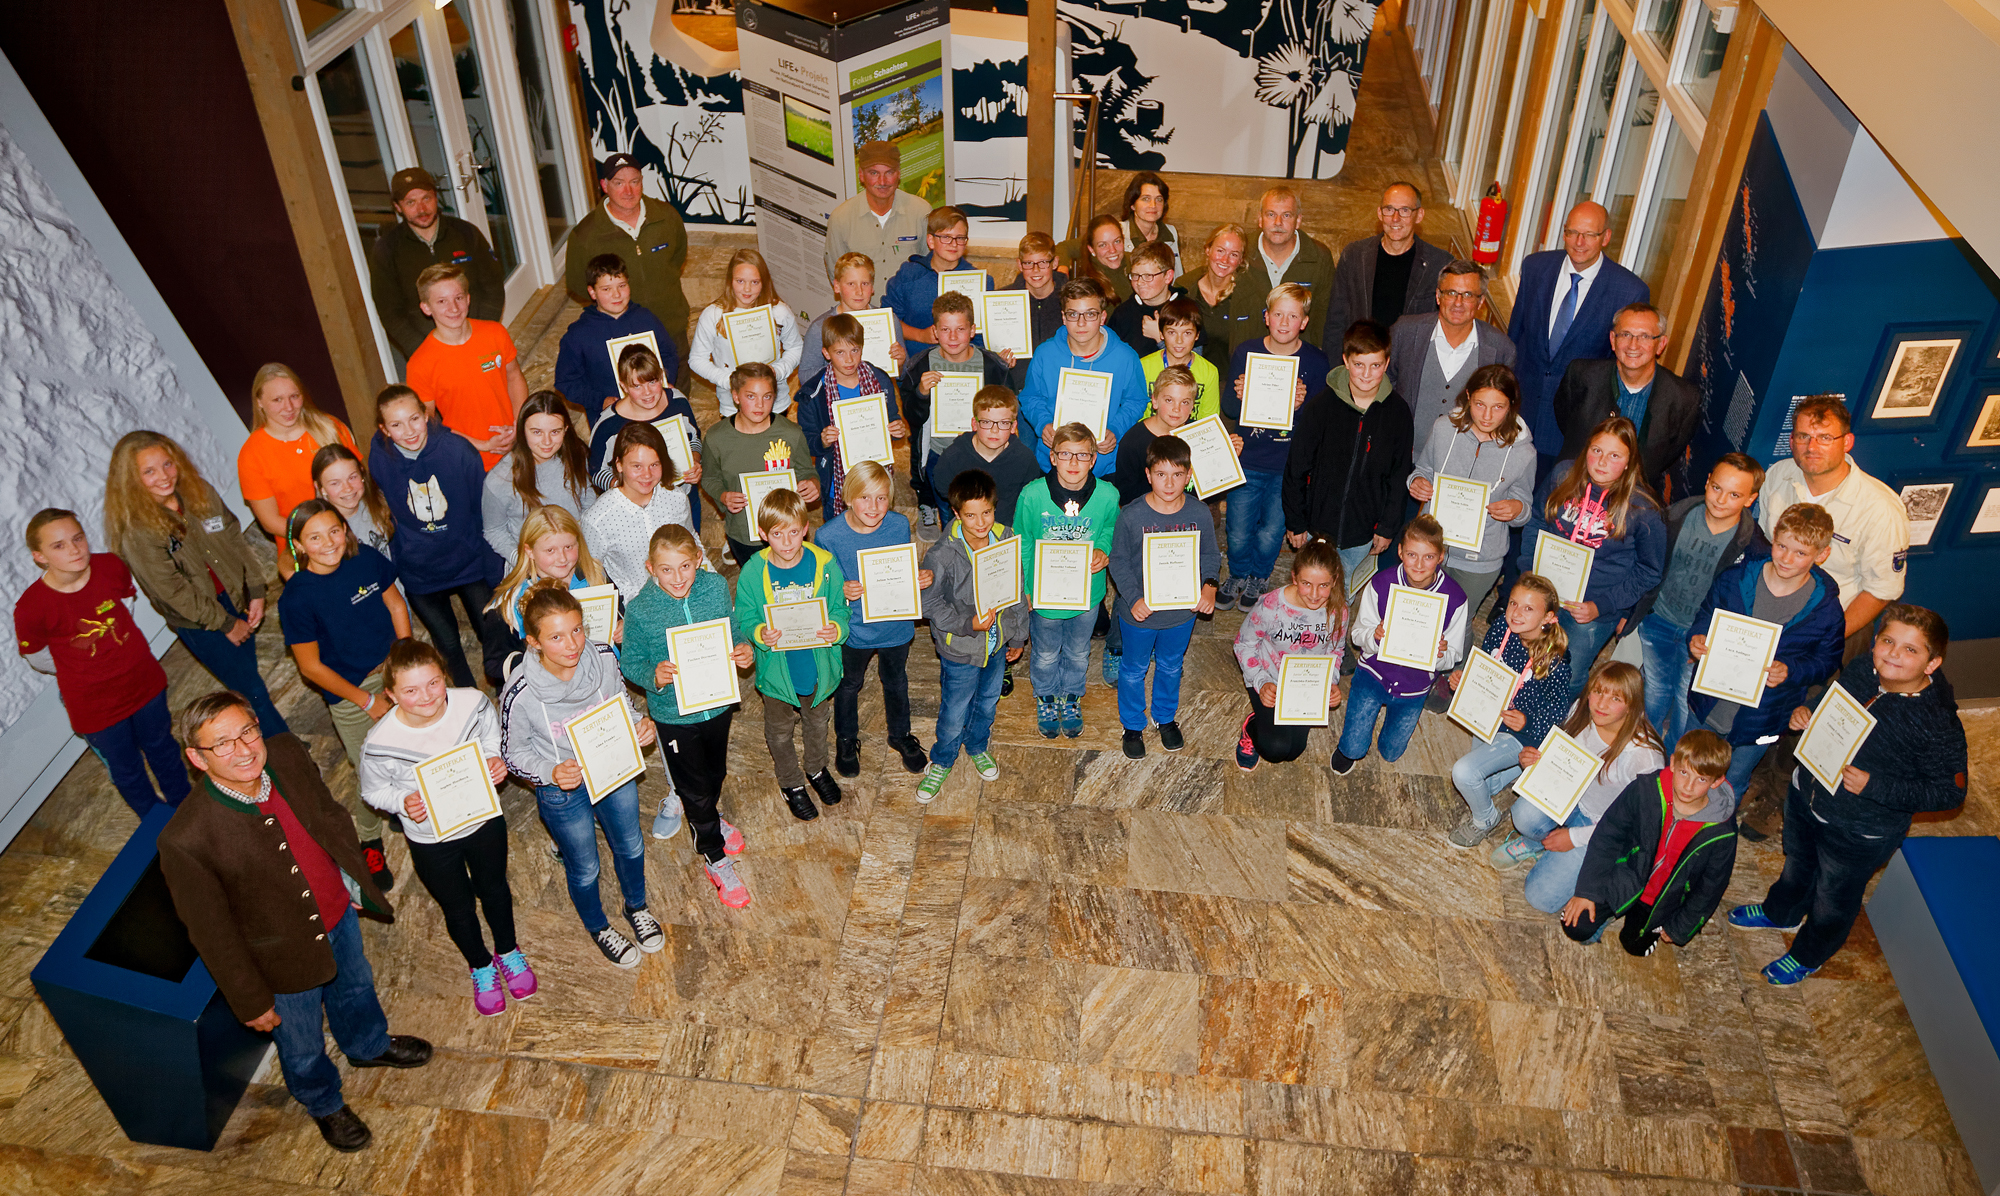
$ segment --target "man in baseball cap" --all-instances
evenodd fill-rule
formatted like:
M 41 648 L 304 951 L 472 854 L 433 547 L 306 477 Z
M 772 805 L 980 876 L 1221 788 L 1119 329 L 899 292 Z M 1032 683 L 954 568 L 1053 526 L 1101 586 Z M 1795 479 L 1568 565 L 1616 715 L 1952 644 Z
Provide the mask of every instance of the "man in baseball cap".
M 840 203 L 830 215 L 826 236 L 825 265 L 829 281 L 833 279 L 837 260 L 848 251 L 866 254 L 875 264 L 875 303 L 879 306 L 889 279 L 908 257 L 925 254 L 926 221 L 931 206 L 919 196 L 901 190 L 900 150 L 893 143 L 875 140 L 856 148 L 856 174 L 862 190 Z
M 504 277 L 500 265 L 484 235 L 474 225 L 440 210 L 436 178 L 420 166 L 397 170 L 390 182 L 390 199 L 400 220 L 382 231 L 370 254 L 371 289 L 377 312 L 391 341 L 405 359 L 411 356 L 433 328 L 432 321 L 421 312 L 415 282 L 423 270 L 433 265 L 454 265 L 465 271 L 470 292 L 472 318 L 499 321 L 504 303 Z
M 611 153 L 597 164 L 597 178 L 605 201 L 582 218 L 568 235 L 565 287 L 583 306 L 592 307 L 588 263 L 602 255 L 613 255 L 622 260 L 630 290 L 630 301 L 657 316 L 681 351 L 682 363 L 676 383 L 686 387 L 685 351 L 689 343 L 690 311 L 681 283 L 688 245 L 684 220 L 671 203 L 645 196 L 645 173 L 636 155 L 623 151 Z M 570 396 L 587 406 L 588 397 Z

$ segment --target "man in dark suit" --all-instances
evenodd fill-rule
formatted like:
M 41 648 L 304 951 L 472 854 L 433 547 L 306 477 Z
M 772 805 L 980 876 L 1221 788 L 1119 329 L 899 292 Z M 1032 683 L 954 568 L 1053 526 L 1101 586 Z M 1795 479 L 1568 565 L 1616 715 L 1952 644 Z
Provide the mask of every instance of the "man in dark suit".
M 1644 479 L 1664 501 L 1671 501 L 1664 488 L 1667 472 L 1686 450 L 1697 422 L 1701 396 L 1695 387 L 1657 363 L 1667 344 L 1659 311 L 1648 303 L 1631 303 L 1617 311 L 1610 336 L 1613 360 L 1582 359 L 1571 362 L 1552 399 L 1555 416 L 1563 436 L 1560 459 L 1573 459 L 1584 453 L 1591 430 L 1613 414 L 1632 419 L 1638 431 Z
M 1521 396 L 1521 412 L 1534 436 L 1542 478 L 1555 465 L 1563 438 L 1553 407 L 1554 395 L 1572 360 L 1608 357 L 1613 314 L 1629 303 L 1649 301 L 1650 289 L 1643 280 L 1602 254 L 1608 235 L 1608 213 L 1601 205 L 1585 200 L 1570 210 L 1563 225 L 1564 250 L 1531 254 L 1525 258 L 1508 332 L 1519 353 L 1517 367 Z
M 1340 253 L 1326 310 L 1323 340 L 1330 361 L 1338 361 L 1346 330 L 1357 318 L 1370 317 L 1390 329 L 1405 315 L 1424 315 L 1433 312 L 1432 289 L 1450 256 L 1448 251 L 1416 237 L 1425 214 L 1420 192 L 1413 184 L 1398 181 L 1385 188 L 1378 209 L 1378 234 L 1350 242 Z
M 1478 368 L 1492 364 L 1516 365 L 1516 346 L 1495 326 L 1477 318 L 1486 297 L 1484 272 L 1476 263 L 1455 259 L 1444 266 L 1436 285 L 1434 312 L 1402 316 L 1391 329 L 1391 353 L 1388 372 L 1393 388 L 1411 403 L 1414 423 L 1414 457 L 1420 458 L 1437 417 L 1449 413 L 1467 377 Z

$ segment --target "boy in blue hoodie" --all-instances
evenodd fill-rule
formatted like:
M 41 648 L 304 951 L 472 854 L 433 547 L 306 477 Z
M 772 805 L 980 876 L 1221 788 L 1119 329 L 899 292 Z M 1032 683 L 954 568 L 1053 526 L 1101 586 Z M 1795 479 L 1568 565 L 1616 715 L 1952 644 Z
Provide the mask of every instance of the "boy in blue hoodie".
M 926 254 L 912 254 L 892 275 L 885 290 L 884 305 L 893 310 L 900 324 L 907 356 L 912 360 L 936 343 L 932 306 L 939 294 L 941 273 L 975 268 L 963 263 L 969 240 L 969 224 L 966 215 L 957 207 L 945 206 L 932 210 L 926 221 Z
M 606 345 L 610 340 L 651 332 L 657 343 L 659 360 L 666 380 L 676 376 L 679 366 L 679 351 L 670 333 L 655 315 L 633 301 L 624 261 L 613 253 L 592 257 L 587 266 L 587 293 L 594 306 L 586 307 L 561 337 L 554 374 L 555 387 L 568 401 L 581 408 L 593 425 L 606 404 L 616 402 L 621 394 L 616 368 Z
M 397 528 L 397 570 L 410 606 L 449 665 L 452 684 L 466 689 L 475 685 L 451 605 L 454 597 L 481 640 L 483 671 L 491 687 L 498 691 L 510 637 L 500 616 L 486 611 L 505 566 L 484 539 L 481 511 L 485 477 L 481 455 L 468 440 L 427 417 L 423 401 L 411 387 L 393 384 L 380 392 L 376 401 L 378 430 L 369 447 L 369 472 L 389 502 Z
M 1687 702 L 1693 721 L 1722 735 L 1732 747 L 1726 777 L 1733 790 L 1741 794 L 1758 762 L 1785 731 L 1791 710 L 1804 704 L 1808 691 L 1839 672 L 1845 636 L 1838 584 L 1819 567 L 1829 556 L 1834 529 L 1831 514 L 1814 503 L 1796 503 L 1778 517 L 1768 560 L 1751 558 L 1725 571 L 1714 583 L 1690 627 L 1687 652 L 1698 661 L 1707 654 L 1707 635 L 1714 610 L 1722 610 L 1783 626 L 1760 705 L 1751 708 L 1704 693 L 1688 692 Z

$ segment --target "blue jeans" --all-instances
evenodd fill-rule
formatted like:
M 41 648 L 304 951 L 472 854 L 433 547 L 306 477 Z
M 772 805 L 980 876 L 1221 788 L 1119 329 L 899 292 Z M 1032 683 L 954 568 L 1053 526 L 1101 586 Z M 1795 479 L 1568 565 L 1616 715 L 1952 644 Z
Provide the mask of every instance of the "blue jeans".
M 1338 750 L 1341 755 L 1357 760 L 1366 756 L 1375 733 L 1376 718 L 1387 711 L 1376 746 L 1384 762 L 1395 762 L 1405 753 L 1419 721 L 1429 692 L 1409 697 L 1392 697 L 1376 676 L 1365 668 L 1357 667 L 1346 704 L 1346 714 Z
M 1689 726 L 1691 719 L 1687 697 L 1695 667 L 1687 647 L 1687 628 L 1678 626 L 1655 614 L 1649 614 L 1636 629 L 1642 649 L 1646 715 L 1670 751 Z
M 1758 764 L 1772 744 L 1732 745 L 1731 757 L 1725 776 L 1734 792 L 1739 803 L 1747 785 Z M 1668 753 L 1670 758 L 1672 750 L 1670 746 Z
M 1616 612 L 1600 611 L 1599 618 L 1588 624 L 1579 624 L 1567 610 L 1559 610 L 1559 623 L 1568 637 L 1571 671 L 1572 699 L 1581 696 L 1586 689 L 1592 664 L 1615 633 L 1620 617 Z
M 1455 763 L 1452 770 L 1453 783 L 1470 808 L 1478 827 L 1489 829 L 1498 824 L 1501 817 L 1492 799 L 1523 772 L 1517 759 L 1523 745 L 1513 734 L 1503 730 L 1496 734 L 1492 743 L 1476 745 Z
M 551 784 L 535 787 L 540 817 L 560 849 L 570 897 L 586 930 L 594 935 L 610 925 L 600 901 L 599 886 L 600 865 L 593 823 L 601 828 L 612 850 L 613 862 L 627 912 L 646 908 L 644 845 L 639 821 L 636 781 L 629 781 L 592 806 L 585 786 L 567 790 Z
M 196 628 L 179 628 L 174 632 L 196 660 L 224 686 L 249 700 L 265 737 L 289 731 L 288 725 L 276 708 L 258 668 L 255 630 L 240 644 L 231 644 L 225 632 Z M 232 618 L 243 618 L 226 593 L 217 592 L 216 599 Z
M 326 936 L 336 964 L 336 976 L 324 985 L 294 993 L 275 994 L 274 1007 L 281 1021 L 272 1033 L 287 1088 L 312 1117 L 328 1116 L 344 1107 L 339 1070 L 324 1052 L 325 1031 L 328 1026 L 341 1049 L 349 1058 L 374 1059 L 390 1047 L 388 1027 L 375 990 L 372 970 L 364 952 L 357 918 L 351 907 Z
M 1586 854 L 1584 844 L 1562 852 L 1546 852 L 1537 859 L 1525 881 L 1525 894 L 1531 906 L 1545 913 L 1558 913 L 1575 893 L 1575 888 Z M 1555 823 L 1541 810 L 1525 800 L 1517 800 L 1512 807 L 1512 820 L 1523 838 L 1539 843 L 1557 828 Z M 1580 805 L 1562 825 L 1573 830 L 1593 824 Z
M 1342 564 L 1343 578 L 1352 579 L 1363 561 L 1374 555 L 1371 541 L 1355 547 L 1338 550 L 1337 554 Z
M 187 763 L 171 733 L 171 719 L 165 690 L 124 720 L 83 737 L 104 764 L 117 791 L 142 820 L 159 803 L 177 807 L 191 790 Z M 158 797 L 146 771 L 149 762 L 159 786 Z
M 1285 525 L 1282 498 L 1283 471 L 1267 472 L 1244 469 L 1245 483 L 1227 492 L 1226 528 L 1230 576 L 1235 579 L 1267 580 L 1273 570 L 1282 547 Z
M 1093 618 L 1089 611 L 1066 618 L 1051 618 L 1035 612 L 1030 615 L 1030 677 L 1036 697 L 1080 696 L 1085 692 Z
M 935 767 L 952 768 L 962 747 L 969 755 L 987 751 L 1005 671 L 1006 652 L 996 648 L 984 666 L 941 659 L 941 687 L 939 708 L 930 760 Z
M 1126 648 L 1121 659 L 1118 680 L 1118 703 L 1121 725 L 1126 730 L 1143 731 L 1147 724 L 1146 674 L 1150 665 L 1153 670 L 1151 716 L 1153 724 L 1163 724 L 1175 721 L 1179 705 L 1184 657 L 1197 620 L 1190 618 L 1177 626 L 1162 631 L 1122 622 Z

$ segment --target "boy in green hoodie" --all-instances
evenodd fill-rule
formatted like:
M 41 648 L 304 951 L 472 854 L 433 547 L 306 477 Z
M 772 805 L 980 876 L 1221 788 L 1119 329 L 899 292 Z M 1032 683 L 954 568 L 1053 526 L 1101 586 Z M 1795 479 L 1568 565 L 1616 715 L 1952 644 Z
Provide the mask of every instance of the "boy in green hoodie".
M 1024 594 L 1030 599 L 1029 628 L 1033 648 L 1029 673 L 1036 696 L 1037 729 L 1044 738 L 1079 737 L 1083 727 L 1080 706 L 1085 686 L 1096 610 L 1103 603 L 1106 574 L 1119 508 L 1118 493 L 1110 480 L 1092 475 L 1098 453 L 1092 430 L 1079 422 L 1058 427 L 1051 451 L 1053 472 L 1024 486 L 1017 500 L 1017 533 L 1023 537 Z M 1091 543 L 1090 612 L 1033 606 L 1037 545 L 1043 542 Z
M 926 804 L 935 799 L 964 746 L 982 779 L 997 779 L 1000 770 L 987 751 L 1006 663 L 1019 659 L 1027 640 L 1027 613 L 1020 603 L 993 610 L 978 610 L 973 553 L 1014 536 L 1012 530 L 996 522 L 995 481 L 984 470 L 964 470 L 952 480 L 946 496 L 957 517 L 943 536 L 927 552 L 922 566 L 934 576 L 925 604 L 941 669 L 940 702 L 931 762 L 918 786 L 918 802 Z
M 848 634 L 849 607 L 844 597 L 845 577 L 832 554 L 807 541 L 806 506 L 796 491 L 773 491 L 758 509 L 759 530 L 768 545 L 744 563 L 738 577 L 734 613 L 736 634 L 756 645 L 755 683 L 763 701 L 765 737 L 785 802 L 801 822 L 819 817 L 807 784 L 826 806 L 839 803 L 843 795 L 827 766 L 827 741 L 832 699 L 843 675 L 839 647 Z M 792 648 L 785 635 L 802 636 L 804 631 L 785 633 L 768 621 L 771 606 L 822 598 L 825 618 L 809 648 Z M 800 762 L 797 737 L 803 723 L 804 765 Z

